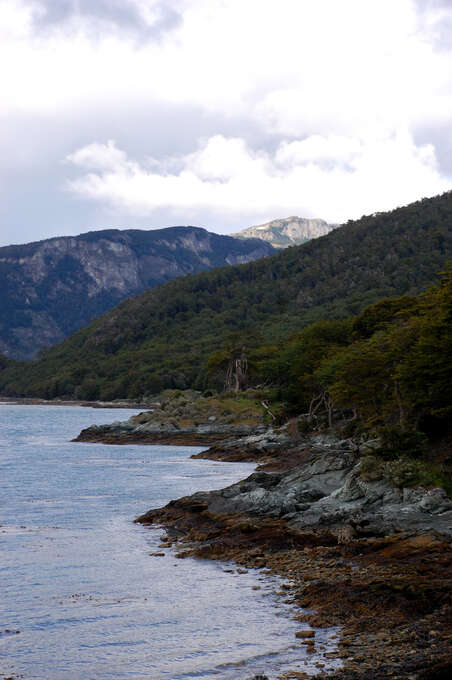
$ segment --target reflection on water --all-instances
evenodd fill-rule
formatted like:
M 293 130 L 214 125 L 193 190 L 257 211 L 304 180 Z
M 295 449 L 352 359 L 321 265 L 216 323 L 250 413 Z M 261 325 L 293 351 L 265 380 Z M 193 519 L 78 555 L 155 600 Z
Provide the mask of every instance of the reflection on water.
M 94 422 L 99 424 L 129 417 L 133 412 L 67 407 L 0 405 L 0 676 L 16 675 L 35 680 L 150 680 L 176 680 L 202 678 L 237 679 L 273 669 L 275 673 L 296 665 L 301 671 L 315 668 L 299 645 L 292 645 L 298 626 L 289 616 L 287 604 L 278 604 L 283 616 L 275 616 L 275 583 L 253 571 L 243 574 L 225 572 L 225 564 L 189 559 L 177 560 L 171 550 L 159 547 L 162 530 L 134 525 L 131 519 L 149 508 L 162 505 L 174 497 L 227 485 L 252 472 L 252 464 L 230 464 L 188 459 L 195 447 L 145 446 L 108 446 L 68 442 L 83 428 Z M 327 645 L 331 630 L 321 634 Z M 165 554 L 158 557 L 149 555 L 156 552 Z

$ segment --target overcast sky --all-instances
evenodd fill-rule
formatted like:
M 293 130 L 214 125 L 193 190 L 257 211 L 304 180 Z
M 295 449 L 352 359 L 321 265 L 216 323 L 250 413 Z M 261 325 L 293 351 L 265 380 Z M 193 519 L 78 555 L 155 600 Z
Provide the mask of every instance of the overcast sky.
M 156 227 L 190 223 L 225 233 L 287 215 L 323 218 L 334 223 L 377 211 L 384 211 L 452 188 L 452 0 L 0 0 L 0 246 L 109 227 Z

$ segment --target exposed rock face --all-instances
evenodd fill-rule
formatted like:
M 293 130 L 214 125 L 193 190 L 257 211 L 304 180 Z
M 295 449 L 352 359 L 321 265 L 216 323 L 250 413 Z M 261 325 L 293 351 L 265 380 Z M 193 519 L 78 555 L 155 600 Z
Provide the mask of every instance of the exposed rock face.
M 310 240 L 325 235 L 339 225 L 331 225 L 321 219 L 309 219 L 292 216 L 284 219 L 277 219 L 264 224 L 247 228 L 233 235 L 239 239 L 258 238 L 266 241 L 276 248 L 284 248 L 293 245 L 298 245 Z
M 400 531 L 435 531 L 452 537 L 452 502 L 442 488 L 400 488 L 383 478 L 373 479 L 360 471 L 366 453 L 354 440 L 338 438 L 335 433 L 317 432 L 292 438 L 286 425 L 277 431 L 265 426 L 258 402 L 251 399 L 231 399 L 225 395 L 205 398 L 195 391 L 181 392 L 167 389 L 161 396 L 154 410 L 133 416 L 127 421 L 91 427 L 81 432 L 76 441 L 98 441 L 106 443 L 152 443 L 156 442 L 202 444 L 214 444 L 211 448 L 193 457 L 234 461 L 251 460 L 261 463 L 260 468 L 247 479 L 222 490 L 196 494 L 188 499 L 181 499 L 182 505 L 194 502 L 212 515 L 245 515 L 271 519 L 282 519 L 294 528 L 320 528 L 339 533 L 341 542 L 346 542 L 354 536 L 381 536 Z M 179 501 L 172 501 L 172 507 L 176 507 Z
M 288 443 L 283 434 L 277 435 L 268 432 L 241 439 L 241 451 L 249 447 L 250 458 L 257 458 L 256 449 L 262 452 L 261 460 L 270 460 L 270 465 L 266 465 L 246 479 L 225 489 L 217 491 L 197 493 L 189 498 L 213 515 L 233 514 L 285 520 L 294 529 L 321 528 L 338 533 L 342 543 L 356 536 L 384 536 L 399 531 L 434 531 L 452 537 L 452 503 L 442 488 L 398 488 L 384 480 L 364 481 L 360 474 L 361 456 L 350 441 L 330 439 L 317 435 L 310 437 L 297 446 L 298 458 L 288 470 L 269 472 L 263 471 L 272 467 L 272 460 L 279 460 L 283 469 L 286 457 L 290 458 Z M 220 446 L 223 451 L 230 449 L 230 441 L 223 441 Z M 210 451 L 198 456 L 211 458 Z M 232 459 L 237 459 L 232 446 Z
M 192 227 L 173 227 L 151 231 L 131 230 L 108 230 L 92 232 L 75 237 L 54 238 L 25 245 L 0 247 L 0 286 L 2 293 L 0 304 L 0 352 L 11 358 L 30 359 L 35 357 L 39 349 L 56 343 L 126 298 L 178 276 L 197 272 L 219 266 L 244 263 L 269 255 L 273 250 L 270 244 L 255 240 L 249 242 L 211 233 L 203 229 Z

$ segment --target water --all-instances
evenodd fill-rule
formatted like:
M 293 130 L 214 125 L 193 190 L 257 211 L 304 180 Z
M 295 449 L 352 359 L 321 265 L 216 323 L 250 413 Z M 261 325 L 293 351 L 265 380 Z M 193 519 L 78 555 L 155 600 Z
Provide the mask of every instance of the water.
M 257 672 L 288 669 L 314 670 L 313 661 L 294 640 L 294 632 L 301 626 L 291 619 L 288 605 L 274 602 L 275 579 L 262 578 L 256 570 L 240 575 L 224 571 L 234 566 L 193 559 L 177 560 L 173 550 L 166 548 L 164 557 L 152 557 L 151 552 L 158 552 L 162 530 L 133 524 L 133 518 L 151 507 L 159 507 L 174 498 L 201 490 L 220 488 L 250 474 L 254 465 L 193 460 L 188 457 L 200 448 L 163 446 L 109 446 L 69 442 L 84 427 L 130 417 L 133 411 L 56 406 L 23 406 L 2 404 L 0 412 L 0 677 L 22 677 L 28 680 L 170 680 L 250 678 Z M 328 634 L 322 633 L 328 647 Z

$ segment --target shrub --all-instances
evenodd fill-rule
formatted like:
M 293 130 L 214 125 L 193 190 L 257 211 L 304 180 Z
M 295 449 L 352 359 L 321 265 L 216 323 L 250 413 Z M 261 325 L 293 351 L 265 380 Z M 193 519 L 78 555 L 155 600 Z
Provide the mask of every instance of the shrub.
M 414 486 L 422 482 L 422 468 L 420 462 L 404 456 L 398 459 L 387 462 L 384 468 L 384 475 L 386 480 L 391 483 L 400 488 Z
M 360 477 L 365 481 L 371 482 L 372 481 L 376 481 L 382 478 L 384 474 L 385 468 L 383 460 L 377 456 L 367 455 L 361 460 L 360 471 Z
M 419 459 L 424 457 L 428 450 L 428 441 L 426 436 L 422 433 L 413 429 L 404 430 L 396 427 L 382 429 L 380 434 L 381 438 L 381 445 L 378 451 L 378 455 L 384 459 L 389 461 L 398 459 L 402 456 Z

